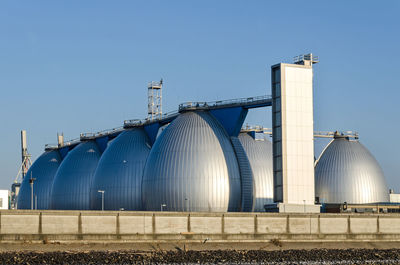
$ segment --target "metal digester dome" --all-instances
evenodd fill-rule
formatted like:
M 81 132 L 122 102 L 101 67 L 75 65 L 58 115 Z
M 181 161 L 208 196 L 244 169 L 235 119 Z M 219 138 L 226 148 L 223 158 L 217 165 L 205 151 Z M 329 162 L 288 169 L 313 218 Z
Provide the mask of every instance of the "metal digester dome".
M 345 203 L 343 202 L 358 204 L 366 203 L 385 202 L 389 202 L 389 195 L 385 179 L 381 168 L 376 160 L 373 156 L 360 142 L 344 137 L 336 135 L 334 140 L 327 146 L 317 162 L 315 170 L 315 189 L 316 195 L 322 203 Z
M 254 204 L 254 212 L 265 212 L 264 205 L 267 204 L 273 203 L 273 174 L 272 143 L 266 139 L 255 140 L 254 138 L 247 133 L 240 133 L 238 137 L 245 151 L 249 161 L 253 175 L 254 184 L 254 188 L 253 190 L 255 203 Z
M 41 209 L 45 210 L 49 208 L 50 195 L 54 177 L 61 162 L 61 156 L 57 150 L 53 150 L 51 151 L 47 151 L 40 156 L 32 165 L 29 169 L 25 177 L 22 181 L 18 197 L 17 205 L 18 209 L 31 209 L 31 192 L 30 179 L 31 177 L 35 179 L 33 185 L 34 204 L 34 208 Z M 35 208 L 36 202 L 37 204 Z
M 142 210 L 142 201 L 141 194 L 143 170 L 151 147 L 149 140 L 143 128 L 136 128 L 122 132 L 117 138 L 115 138 L 103 154 L 99 162 L 93 181 L 90 193 L 90 207 L 93 211 L 102 209 L 102 198 L 98 190 L 104 190 L 104 209 L 109 210 L 118 210 L 122 208 L 125 210 Z
M 146 210 L 191 211 L 238 211 L 241 199 L 240 176 L 237 160 L 229 137 L 223 127 L 208 112 L 198 111 L 194 112 L 186 112 L 178 116 L 162 133 L 157 139 L 151 150 L 145 167 L 143 179 L 143 202 Z
M 99 148 L 95 141 L 86 141 L 81 143 L 69 152 L 61 164 L 55 176 L 51 196 L 50 208 L 57 210 L 89 210 L 89 191 L 91 182 L 101 155 Z

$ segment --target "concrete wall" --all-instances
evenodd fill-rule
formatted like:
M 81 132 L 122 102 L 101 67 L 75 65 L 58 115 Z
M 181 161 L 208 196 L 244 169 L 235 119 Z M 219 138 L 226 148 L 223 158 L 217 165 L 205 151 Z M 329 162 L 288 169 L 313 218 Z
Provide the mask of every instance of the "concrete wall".
M 2 210 L 0 214 L 0 241 L 30 241 L 43 240 L 68 242 L 77 240 L 94 241 L 130 241 L 134 242 L 153 241 L 215 241 L 219 242 L 228 241 L 263 241 L 275 238 L 284 241 L 400 241 L 400 214 L 289 214 L 267 213 L 187 213 L 165 212 L 141 212 L 57 211 Z

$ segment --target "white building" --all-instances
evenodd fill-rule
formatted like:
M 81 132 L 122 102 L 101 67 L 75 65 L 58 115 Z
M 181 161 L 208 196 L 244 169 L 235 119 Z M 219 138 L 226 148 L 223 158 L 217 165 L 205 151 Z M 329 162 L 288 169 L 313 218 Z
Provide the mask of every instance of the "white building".
M 391 189 L 389 193 L 390 198 L 390 202 L 393 203 L 400 203 L 400 194 L 398 193 L 393 193 L 395 192 Z
M 9 209 L 9 190 L 0 190 L 0 209 Z
M 312 64 L 317 62 L 311 53 L 300 57 L 295 60 L 295 64 L 280 63 L 271 67 L 273 108 L 272 109 L 273 140 L 274 200 L 279 212 L 320 212 L 319 206 L 315 205 L 314 176 L 314 153 L 313 130 L 313 71 Z

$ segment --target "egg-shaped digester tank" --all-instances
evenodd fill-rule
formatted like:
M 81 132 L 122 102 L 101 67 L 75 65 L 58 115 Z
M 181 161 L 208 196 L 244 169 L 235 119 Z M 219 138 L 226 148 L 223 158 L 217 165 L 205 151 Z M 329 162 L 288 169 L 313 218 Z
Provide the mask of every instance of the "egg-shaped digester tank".
M 90 205 L 92 210 L 102 210 L 102 194 L 97 191 L 101 190 L 104 191 L 104 210 L 142 210 L 141 188 L 144 167 L 151 147 L 150 142 L 143 128 L 135 128 L 123 132 L 107 147 L 100 160 L 92 184 L 90 194 Z
M 60 165 L 62 158 L 57 150 L 51 150 L 43 153 L 32 165 L 29 169 L 26 175 L 22 181 L 20 189 L 18 194 L 17 205 L 17 209 L 31 209 L 31 196 L 32 198 L 30 181 L 31 177 L 34 179 L 33 184 L 33 208 L 43 210 L 49 209 L 50 195 L 54 178 L 57 171 Z
M 247 133 L 240 133 L 238 137 L 245 151 L 249 161 L 253 175 L 253 179 L 254 183 L 253 190 L 255 203 L 254 210 L 256 212 L 265 212 L 264 205 L 273 203 L 273 174 L 272 147 L 272 143 L 265 138 L 255 140 L 254 138 Z
M 386 182 L 381 168 L 377 161 L 373 156 L 359 141 L 336 135 L 335 138 L 325 149 L 317 162 L 315 169 L 315 193 L 321 203 L 349 203 L 358 204 L 382 202 L 389 202 L 389 195 Z
M 157 139 L 151 150 L 145 167 L 143 179 L 143 191 L 142 196 L 145 209 L 151 210 L 214 212 L 239 211 L 241 197 L 240 184 L 240 175 L 237 160 L 231 142 L 225 130 L 216 119 L 207 112 L 197 111 L 195 112 L 186 112 L 178 116 L 162 133 Z
M 101 155 L 99 148 L 95 141 L 86 141 L 81 143 L 69 152 L 61 164 L 56 174 L 53 185 L 51 196 L 51 201 L 50 208 L 56 210 L 89 210 L 89 194 L 91 182 Z

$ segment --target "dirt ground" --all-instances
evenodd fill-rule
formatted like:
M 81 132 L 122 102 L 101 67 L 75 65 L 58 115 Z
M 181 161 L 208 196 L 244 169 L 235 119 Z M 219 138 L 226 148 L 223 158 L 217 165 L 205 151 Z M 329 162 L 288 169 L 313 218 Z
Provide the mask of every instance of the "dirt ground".
M 250 243 L 246 242 L 238 243 L 217 243 L 213 242 L 185 243 L 178 242 L 172 243 L 58 243 L 45 242 L 37 243 L 0 243 L 0 252 L 36 251 L 43 252 L 66 251 L 140 251 L 146 252 L 153 251 L 167 251 L 179 249 L 186 250 L 202 251 L 211 250 L 264 250 L 268 251 L 285 250 L 293 250 L 328 249 L 400 249 L 400 242 L 348 242 L 344 243 L 332 242 L 286 242 L 274 241 L 272 242 L 264 242 Z

